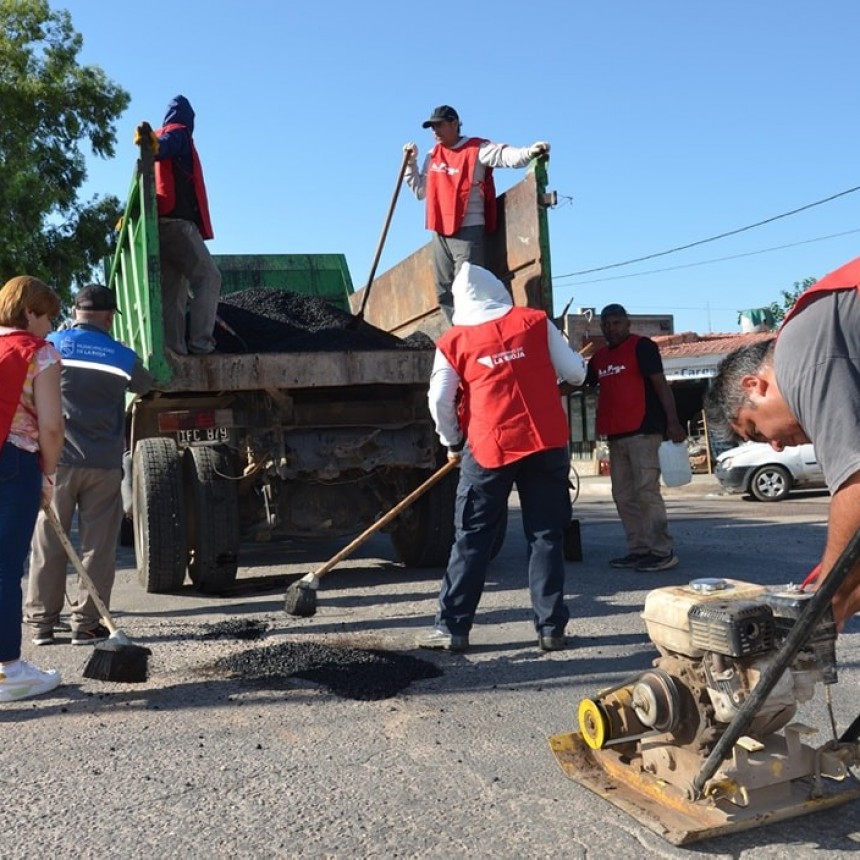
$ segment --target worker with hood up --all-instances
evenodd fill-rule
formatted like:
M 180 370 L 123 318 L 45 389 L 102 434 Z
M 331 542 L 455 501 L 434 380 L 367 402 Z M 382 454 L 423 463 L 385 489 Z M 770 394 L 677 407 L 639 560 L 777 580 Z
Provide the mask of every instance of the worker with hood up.
M 455 510 L 455 540 L 442 584 L 434 629 L 417 640 L 420 647 L 464 651 L 469 645 L 469 634 L 482 592 L 494 538 L 499 533 L 513 485 L 517 485 L 528 548 L 528 578 L 538 644 L 542 650 L 560 650 L 566 647 L 565 628 L 570 616 L 564 601 L 563 535 L 570 521 L 568 422 L 560 401 L 559 380 L 579 386 L 585 378 L 586 365 L 543 311 L 514 305 L 506 288 L 489 270 L 464 262 L 453 283 L 453 326 L 439 339 L 429 386 L 429 405 L 441 443 L 448 448 L 448 457 L 461 463 Z
M 179 94 L 169 102 L 162 127 L 151 133 L 155 162 L 155 177 L 159 232 L 160 271 L 164 310 L 165 346 L 178 354 L 207 354 L 215 349 L 214 328 L 221 288 L 221 275 L 204 242 L 214 237 L 202 168 L 193 138 L 195 113 L 187 98 Z M 146 133 L 143 126 L 138 126 L 134 141 L 139 143 Z

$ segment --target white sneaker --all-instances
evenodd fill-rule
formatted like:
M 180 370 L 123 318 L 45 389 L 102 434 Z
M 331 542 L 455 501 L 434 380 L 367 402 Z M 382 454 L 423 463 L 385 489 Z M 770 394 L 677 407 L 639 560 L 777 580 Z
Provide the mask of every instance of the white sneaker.
M 53 670 L 47 671 L 41 670 L 24 660 L 19 660 L 17 665 L 5 671 L 0 670 L 0 702 L 7 702 L 20 700 L 48 692 L 56 688 L 62 682 L 59 672 Z

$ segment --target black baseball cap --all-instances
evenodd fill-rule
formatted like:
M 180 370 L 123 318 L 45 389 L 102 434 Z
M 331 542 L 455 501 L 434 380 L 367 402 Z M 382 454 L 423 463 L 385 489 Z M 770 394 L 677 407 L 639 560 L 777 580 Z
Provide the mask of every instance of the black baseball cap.
M 422 123 L 422 127 L 426 129 L 431 127 L 437 123 L 455 120 L 459 122 L 459 116 L 456 110 L 452 107 L 448 105 L 442 105 L 434 108 L 429 119 Z
M 628 315 L 626 309 L 621 304 L 615 303 L 610 303 L 601 310 L 600 316 L 601 320 L 610 317 L 627 317 Z
M 101 285 L 92 284 L 85 286 L 79 290 L 75 296 L 74 307 L 81 310 L 106 311 L 114 311 L 120 313 L 117 307 L 116 297 L 113 291 Z

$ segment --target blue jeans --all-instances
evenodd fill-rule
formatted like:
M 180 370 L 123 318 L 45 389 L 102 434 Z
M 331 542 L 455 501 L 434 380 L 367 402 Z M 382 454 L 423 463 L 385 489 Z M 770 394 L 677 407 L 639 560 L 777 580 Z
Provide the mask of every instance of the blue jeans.
M 38 454 L 24 451 L 7 442 L 0 450 L 0 662 L 18 660 L 21 651 L 22 597 L 21 581 L 24 574 L 24 566 L 41 500 L 41 472 Z
M 440 592 L 436 626 L 454 635 L 466 635 L 471 628 L 484 585 L 494 538 L 506 511 L 509 494 L 516 483 L 520 499 L 524 531 L 527 540 L 528 580 L 536 630 L 540 635 L 562 636 L 570 616 L 564 601 L 565 566 L 563 552 L 563 534 L 571 519 L 571 507 L 568 482 L 569 456 L 566 447 L 537 452 L 500 468 L 488 469 L 477 464 L 467 445 L 462 458 L 455 510 L 455 540 Z

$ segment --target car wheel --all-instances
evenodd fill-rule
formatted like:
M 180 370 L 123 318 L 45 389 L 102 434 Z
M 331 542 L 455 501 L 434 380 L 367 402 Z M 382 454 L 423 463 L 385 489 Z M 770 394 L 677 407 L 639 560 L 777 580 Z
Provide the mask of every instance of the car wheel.
M 753 473 L 749 489 L 753 497 L 759 501 L 766 502 L 772 502 L 779 501 L 787 497 L 791 488 L 792 479 L 789 472 L 783 467 L 776 465 L 769 465 L 760 468 Z

